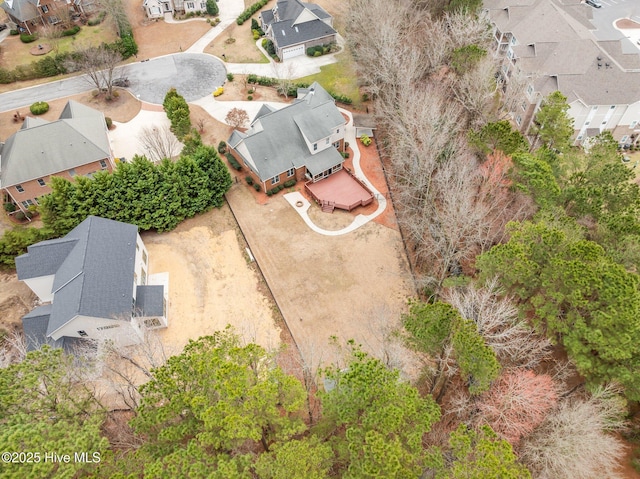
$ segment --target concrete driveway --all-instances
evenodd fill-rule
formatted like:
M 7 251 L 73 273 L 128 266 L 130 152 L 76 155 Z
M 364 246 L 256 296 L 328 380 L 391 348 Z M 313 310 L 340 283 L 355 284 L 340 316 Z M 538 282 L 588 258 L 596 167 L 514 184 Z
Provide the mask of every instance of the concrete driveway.
M 130 80 L 130 90 L 137 98 L 150 103 L 161 104 L 168 89 L 174 86 L 188 102 L 201 98 L 210 94 L 226 80 L 226 70 L 222 62 L 210 55 L 193 53 L 182 53 L 157 58 L 116 68 L 116 76 L 127 76 Z M 89 91 L 96 88 L 84 75 L 73 77 L 10 92 L 0 94 L 0 111 L 9 111 L 29 105 L 37 101 L 47 101 Z

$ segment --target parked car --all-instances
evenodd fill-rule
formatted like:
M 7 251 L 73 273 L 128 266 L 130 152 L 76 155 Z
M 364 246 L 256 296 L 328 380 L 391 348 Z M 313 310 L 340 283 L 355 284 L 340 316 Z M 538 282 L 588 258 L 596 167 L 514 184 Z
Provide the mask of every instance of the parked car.
M 122 77 L 121 78 L 117 78 L 113 80 L 112 84 L 114 85 L 112 86 L 123 87 L 128 87 L 130 83 L 128 79 L 129 78 Z
M 601 8 L 602 6 L 602 4 L 600 0 L 586 0 L 586 3 L 596 8 Z

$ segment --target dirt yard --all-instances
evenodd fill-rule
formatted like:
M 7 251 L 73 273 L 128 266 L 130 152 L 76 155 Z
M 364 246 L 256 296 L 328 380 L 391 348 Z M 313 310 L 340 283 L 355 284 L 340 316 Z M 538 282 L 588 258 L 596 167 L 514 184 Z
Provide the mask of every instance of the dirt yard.
M 227 205 L 184 222 L 174 231 L 162 234 L 144 233 L 142 237 L 149 252 L 151 274 L 169 271 L 169 328 L 159 331 L 159 336 L 166 348 L 174 352 L 179 352 L 189 340 L 214 333 L 230 323 L 246 342 L 256 342 L 267 348 L 276 348 L 280 342 L 280 327 L 276 323 L 275 311 L 259 275 L 255 270 L 255 263 L 249 262 L 243 241 Z
M 18 281 L 16 274 L 4 272 L 0 271 L 0 339 L 4 334 L 22 331 L 21 317 L 33 308 L 36 297 L 24 283 Z

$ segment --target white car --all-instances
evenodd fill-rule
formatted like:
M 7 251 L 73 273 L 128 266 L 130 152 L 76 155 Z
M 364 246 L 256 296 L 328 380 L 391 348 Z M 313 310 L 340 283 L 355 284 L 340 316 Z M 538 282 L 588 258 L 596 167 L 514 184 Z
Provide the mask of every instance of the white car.
M 587 4 L 588 4 L 596 8 L 601 8 L 602 6 L 602 4 L 600 0 L 585 0 Z

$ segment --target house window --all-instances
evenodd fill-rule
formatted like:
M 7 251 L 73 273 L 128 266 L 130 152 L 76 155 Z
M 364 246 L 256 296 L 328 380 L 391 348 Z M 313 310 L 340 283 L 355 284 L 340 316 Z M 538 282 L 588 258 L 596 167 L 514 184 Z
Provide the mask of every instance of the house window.
M 511 45 L 515 45 L 516 44 L 516 40 L 515 36 L 512 36 L 511 41 Z
M 45 185 L 45 181 L 41 178 L 37 180 L 38 184 L 42 187 L 46 186 Z
M 148 259 L 146 251 L 143 250 L 142 255 L 142 259 L 144 264 L 147 264 Z
M 613 105 L 611 106 L 610 107 L 611 111 L 612 110 L 616 108 L 616 107 L 617 106 Z
M 294 176 L 295 172 L 295 170 L 296 169 L 292 168 L 287 171 L 287 177 L 290 177 Z
M 632 121 L 629 127 L 630 129 L 634 129 L 636 126 L 638 122 L 635 120 L 633 121 Z
M 88 335 L 85 330 L 81 330 L 77 331 L 79 335 L 79 336 L 83 337 L 87 337 Z
M 314 151 L 317 151 L 317 143 L 314 143 L 313 148 Z
M 103 170 L 107 169 L 107 162 L 104 160 L 100 160 L 100 165 Z
M 520 126 L 522 121 L 521 115 L 520 117 L 519 114 L 516 118 L 516 122 L 518 126 Z
M 583 136 L 584 135 L 578 135 L 577 139 L 578 141 L 582 140 Z
M 272 185 L 274 185 L 278 183 L 279 183 L 280 180 L 279 175 L 275 175 L 277 176 L 274 176 L 271 180 Z
M 533 94 L 534 89 L 532 85 L 529 85 L 527 89 L 527 93 L 529 96 Z
M 24 188 L 19 184 L 15 186 L 16 190 L 20 193 L 24 192 Z
M 188 9 L 194 9 L 194 2 L 187 2 L 187 4 L 186 4 Z
M 162 326 L 158 318 L 152 318 L 148 319 L 145 319 L 144 322 L 145 327 L 149 328 L 158 327 Z
M 588 126 L 590 123 L 590 121 L 586 121 L 584 124 L 584 126 Z
M 206 2 L 201 2 L 201 7 L 200 7 L 203 11 L 206 10 Z
M 339 128 L 336 130 L 336 134 L 339 134 L 340 133 L 340 129 Z
M 68 170 L 69 175 L 72 177 L 76 176 L 76 172 L 74 168 L 72 168 Z
M 50 8 L 46 5 L 42 5 L 41 8 L 43 13 L 48 13 L 49 9 Z
M 334 143 L 333 146 L 336 148 L 340 148 L 340 141 L 338 141 Z
M 598 106 L 593 106 L 592 109 L 592 111 L 596 111 L 598 110 Z
M 22 201 L 21 203 L 25 209 L 28 209 L 29 207 L 30 206 L 34 204 L 35 203 L 31 200 L 25 200 L 27 201 Z
M 147 284 L 147 275 L 145 270 L 143 269 L 141 269 L 141 284 Z
M 330 142 L 330 138 L 326 138 L 326 143 L 324 144 L 328 145 Z
M 629 135 L 625 135 L 621 138 L 620 143 L 626 143 L 629 137 L 627 136 Z
M 523 111 L 526 111 L 527 107 L 527 103 L 526 102 L 522 102 L 521 107 Z

